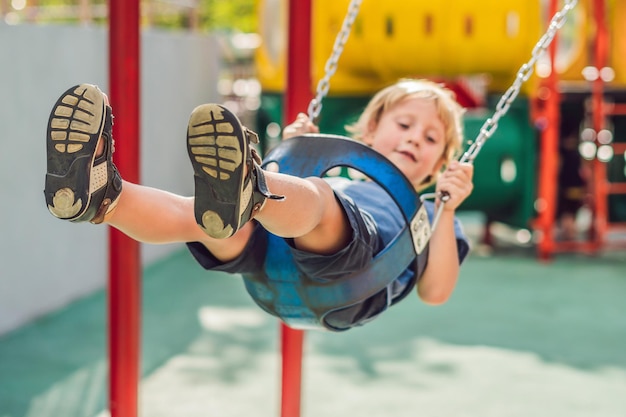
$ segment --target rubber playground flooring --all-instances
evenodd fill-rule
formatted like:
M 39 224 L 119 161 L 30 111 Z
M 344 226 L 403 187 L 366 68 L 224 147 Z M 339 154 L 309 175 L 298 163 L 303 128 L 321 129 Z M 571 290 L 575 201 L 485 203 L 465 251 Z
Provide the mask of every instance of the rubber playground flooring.
M 343 333 L 308 332 L 305 336 L 302 417 L 366 416 L 491 417 L 626 417 L 626 261 L 623 253 L 599 257 L 560 255 L 550 264 L 539 263 L 527 250 L 506 250 L 484 258 L 474 254 L 464 263 L 458 288 L 447 305 L 430 307 L 413 298 L 406 299 L 369 325 Z M 143 280 L 142 381 L 140 387 L 140 417 L 279 416 L 280 364 L 278 350 L 278 323 L 251 303 L 239 278 L 221 274 L 208 274 L 197 266 L 185 249 L 145 269 Z M 106 298 L 101 291 L 0 338 L 0 417 L 82 417 L 107 415 Z

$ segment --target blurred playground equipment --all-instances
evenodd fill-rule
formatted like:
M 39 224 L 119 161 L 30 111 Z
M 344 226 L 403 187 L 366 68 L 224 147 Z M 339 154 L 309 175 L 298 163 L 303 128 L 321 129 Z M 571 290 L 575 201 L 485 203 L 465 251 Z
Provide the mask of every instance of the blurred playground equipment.
M 614 177 L 624 178 L 624 141 L 617 138 L 624 127 L 626 79 L 625 64 L 617 59 L 626 52 L 626 39 L 618 33 L 618 25 L 626 16 L 626 5 L 620 0 L 583 0 L 562 31 L 561 49 L 551 48 L 549 56 L 537 64 L 537 76 L 529 81 L 476 162 L 477 196 L 467 207 L 485 212 L 490 219 L 534 229 L 542 235 L 538 243 L 540 256 L 547 257 L 560 250 L 597 250 L 608 244 L 604 236 L 616 228 L 624 217 L 619 193 L 626 194 L 626 187 Z M 403 76 L 429 77 L 448 84 L 469 110 L 466 125 L 468 139 L 474 136 L 520 67 L 531 55 L 547 21 L 558 8 L 558 1 L 550 0 L 548 6 L 522 0 L 509 2 L 452 0 L 443 6 L 418 0 L 390 1 L 381 4 L 365 1 L 331 86 L 320 121 L 323 131 L 343 134 L 343 125 L 356 115 L 373 91 Z M 297 8 L 313 4 L 311 30 L 305 23 L 311 15 L 307 12 L 298 21 L 308 43 L 298 44 L 294 37 L 304 35 L 290 32 L 289 41 L 310 55 L 311 60 L 286 59 L 286 1 L 259 1 L 264 47 L 259 50 L 259 72 L 264 89 L 262 106 L 268 127 L 271 121 L 282 122 L 284 106 L 286 120 L 293 117 L 294 106 L 289 104 L 288 68 L 293 67 L 310 78 L 308 96 L 312 96 L 344 14 L 348 0 L 291 0 L 289 14 L 292 22 Z M 109 302 L 109 356 L 110 360 L 109 405 L 111 417 L 136 417 L 138 401 L 140 319 L 139 245 L 112 228 L 110 232 Z M 115 122 L 116 136 L 130 139 L 120 141 L 116 163 L 129 181 L 138 181 L 139 93 L 139 34 L 140 10 L 138 1 L 110 0 L 109 5 L 110 97 L 124 117 Z M 557 192 L 559 117 L 564 117 L 561 104 L 571 97 L 588 102 L 581 123 L 581 147 L 590 175 L 586 181 L 594 220 L 587 239 L 567 247 L 553 240 Z M 303 338 L 283 326 L 283 417 L 299 415 L 300 365 Z M 268 144 L 279 136 L 266 134 Z M 300 111 L 306 111 L 306 106 L 297 106 Z M 282 105 L 283 94 L 288 104 Z
M 561 251 L 592 252 L 624 244 L 611 236 L 626 226 L 626 61 L 620 59 L 626 52 L 626 36 L 618 27 L 626 18 L 626 3 L 616 0 L 583 0 L 571 13 L 548 52 L 538 60 L 532 77 L 523 87 L 493 136 L 476 159 L 475 191 L 462 208 L 484 212 L 488 224 L 496 220 L 514 227 L 534 230 L 539 257 L 546 259 Z M 443 3 L 410 0 L 391 0 L 386 2 L 363 1 L 335 70 L 319 121 L 322 132 L 345 134 L 344 126 L 355 118 L 374 92 L 402 77 L 425 77 L 444 83 L 456 93 L 459 100 L 468 110 L 465 120 L 466 138 L 474 139 L 502 95 L 515 79 L 518 71 L 531 55 L 549 20 L 559 8 L 559 1 L 479 1 L 457 0 Z M 256 57 L 258 75 L 263 89 L 259 125 L 268 148 L 279 138 L 276 131 L 263 132 L 272 122 L 282 123 L 287 61 L 286 34 L 287 1 L 259 0 L 258 5 L 262 43 Z M 579 125 L 580 170 L 586 174 L 584 192 L 591 219 L 583 238 L 562 242 L 555 235 L 557 221 L 560 121 Z M 317 0 L 312 2 L 310 67 L 300 66 L 298 71 L 310 71 L 310 96 L 325 73 L 335 38 L 341 29 L 350 1 Z M 491 238 L 486 226 L 485 240 Z

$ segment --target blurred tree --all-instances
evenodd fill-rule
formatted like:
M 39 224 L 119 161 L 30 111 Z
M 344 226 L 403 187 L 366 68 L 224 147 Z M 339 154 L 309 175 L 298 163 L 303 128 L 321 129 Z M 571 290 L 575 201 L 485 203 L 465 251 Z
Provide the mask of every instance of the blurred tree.
M 204 30 L 220 30 L 229 31 L 252 32 L 256 30 L 255 0 L 200 0 L 199 4 L 200 18 L 200 27 Z
M 141 0 L 143 22 L 149 26 L 174 29 L 194 28 L 203 31 L 242 32 L 253 32 L 256 28 L 255 0 Z M 35 11 L 34 20 L 40 22 L 46 22 L 85 23 L 86 21 L 96 23 L 105 23 L 107 0 L 26 0 L 24 9 L 15 12 L 32 15 Z

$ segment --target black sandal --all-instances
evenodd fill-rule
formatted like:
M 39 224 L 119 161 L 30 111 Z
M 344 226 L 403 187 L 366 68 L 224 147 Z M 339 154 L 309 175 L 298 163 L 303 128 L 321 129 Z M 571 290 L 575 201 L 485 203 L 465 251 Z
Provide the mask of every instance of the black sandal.
M 246 128 L 232 112 L 219 104 L 204 104 L 194 109 L 190 117 L 187 134 L 187 144 L 189 156 L 194 169 L 195 191 L 195 199 L 194 210 L 196 221 L 206 234 L 214 238 L 223 239 L 231 236 L 259 212 L 267 198 L 281 201 L 285 197 L 272 194 L 268 191 L 263 172 L 259 165 L 262 161 L 249 143 L 259 143 L 257 134 Z
M 88 84 L 80 84 L 69 89 L 56 101 L 49 118 L 47 130 L 47 170 L 44 193 L 47 205 L 51 214 L 58 218 L 75 222 L 89 221 L 93 223 L 101 223 L 107 210 L 113 206 L 122 189 L 122 181 L 117 169 L 112 162 L 113 142 L 111 131 L 113 118 L 111 108 L 106 103 L 104 95 L 98 87 Z M 103 156 L 95 157 L 96 150 L 100 136 L 105 141 Z

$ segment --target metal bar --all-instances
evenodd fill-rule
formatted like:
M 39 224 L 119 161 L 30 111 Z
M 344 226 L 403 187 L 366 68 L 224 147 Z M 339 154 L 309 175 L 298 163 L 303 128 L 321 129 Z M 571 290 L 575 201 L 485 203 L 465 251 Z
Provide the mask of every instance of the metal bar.
M 588 241 L 563 241 L 557 243 L 554 249 L 555 253 L 577 252 L 592 255 L 597 253 L 597 246 L 594 242 Z M 603 249 L 609 250 L 614 249 L 622 249 L 626 248 L 626 241 L 622 240 L 608 240 L 603 244 Z M 626 223 L 622 223 L 612 227 L 611 232 L 626 232 Z
M 311 36 L 312 0 L 289 0 L 288 24 L 287 67 L 287 75 L 284 108 L 284 122 L 294 121 L 298 113 L 306 110 L 311 97 Z M 281 395 L 281 417 L 300 417 L 301 404 L 302 358 L 304 331 L 292 329 L 281 323 L 282 376 Z
M 626 182 L 613 182 L 608 184 L 608 194 L 615 195 L 619 195 L 626 194 Z
M 281 417 L 299 417 L 301 413 L 301 405 L 302 365 L 302 359 L 304 332 L 300 330 L 292 329 L 281 322 L 282 373 L 281 396 Z
M 541 232 L 541 238 L 537 245 L 538 257 L 545 260 L 552 256 L 555 245 L 553 233 L 555 220 L 558 172 L 558 148 L 560 95 L 558 89 L 558 76 L 555 65 L 556 50 L 558 42 L 558 34 L 548 48 L 551 66 L 551 73 L 542 87 L 546 92 L 544 115 L 547 123 L 545 128 L 541 133 L 539 170 L 540 174 L 538 188 L 538 219 L 537 224 Z M 558 10 L 558 0 L 550 0 L 548 16 L 553 16 Z
M 608 115 L 621 116 L 625 116 L 626 114 L 626 104 L 606 104 L 605 102 L 605 106 L 606 114 Z
M 140 244 L 115 229 L 109 228 L 109 290 L 108 299 L 109 321 L 109 365 L 110 369 L 109 390 L 109 409 L 111 417 L 136 417 L 138 409 L 140 318 Z M 140 91 L 140 77 L 139 0 L 109 0 L 109 89 L 111 102 L 114 106 L 116 117 L 113 132 L 116 142 L 116 164 L 125 179 L 131 182 L 139 183 Z
M 611 228 L 610 233 L 626 233 L 626 222 L 614 222 L 616 223 L 611 223 Z M 626 246 L 626 240 L 622 239 L 621 240 L 611 241 L 607 241 L 606 244 L 614 246 L 617 245 Z
M 608 226 L 608 215 L 607 180 L 606 165 L 596 158 L 592 163 L 593 226 L 592 227 L 592 239 L 598 249 L 602 245 Z M 596 33 L 594 45 L 594 53 L 593 57 L 595 67 L 599 70 L 605 66 L 607 61 L 608 41 L 608 33 L 605 27 L 605 0 L 594 0 L 593 7 L 593 17 L 595 21 Z M 597 133 L 604 128 L 605 113 L 604 106 L 604 82 L 600 76 L 592 82 L 592 120 L 594 129 Z
M 558 253 L 572 252 L 572 251 L 590 254 L 596 253 L 596 246 L 593 242 L 587 241 L 574 241 L 565 241 L 557 242 L 554 247 L 553 252 Z

